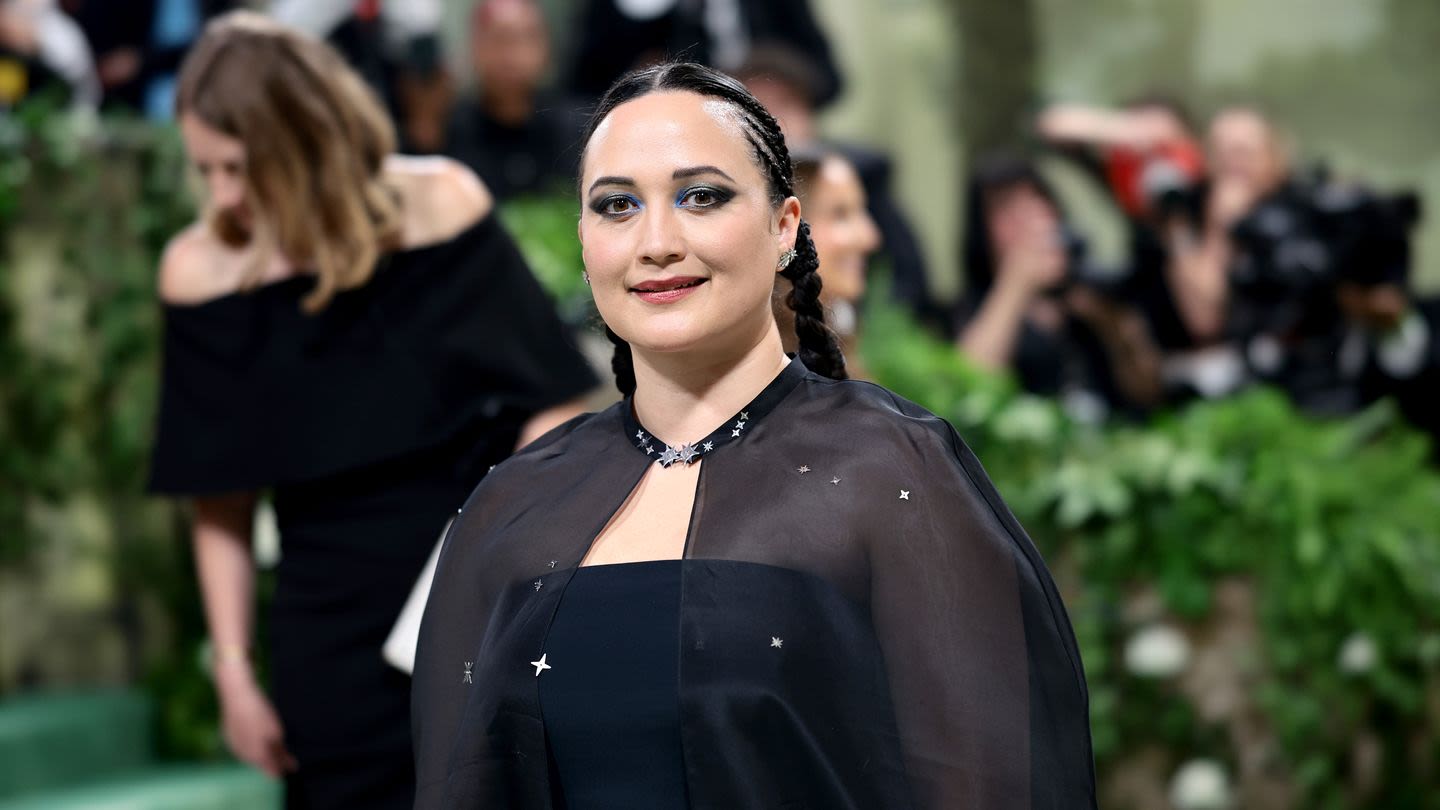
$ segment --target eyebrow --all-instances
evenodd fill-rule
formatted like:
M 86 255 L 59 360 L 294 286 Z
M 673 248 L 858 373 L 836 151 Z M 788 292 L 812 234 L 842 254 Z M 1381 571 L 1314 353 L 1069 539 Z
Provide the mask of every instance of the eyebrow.
M 685 179 L 707 174 L 713 174 L 718 175 L 733 183 L 734 179 L 718 167 L 710 165 L 704 165 L 678 169 L 672 173 L 672 179 L 678 180 Z M 603 185 L 636 186 L 635 181 L 631 178 L 619 176 L 603 176 L 594 180 L 588 192 L 593 192 L 596 187 Z

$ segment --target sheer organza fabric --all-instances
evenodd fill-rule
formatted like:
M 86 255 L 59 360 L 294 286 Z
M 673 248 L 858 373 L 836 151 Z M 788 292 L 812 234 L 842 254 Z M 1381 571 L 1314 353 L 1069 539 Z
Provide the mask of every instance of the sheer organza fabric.
M 1057 590 L 1038 553 L 991 485 L 977 460 L 946 422 L 876 385 L 817 377 L 795 360 L 746 408 L 702 442 L 701 468 L 682 566 L 679 681 L 682 753 L 693 808 L 1085 808 L 1095 803 L 1085 681 L 1076 644 Z M 536 681 L 549 625 L 567 583 L 597 535 L 656 458 L 657 447 L 626 402 L 569 423 L 494 470 L 473 494 L 448 535 L 422 629 L 412 701 L 419 785 L 416 808 L 548 808 L 557 805 Z

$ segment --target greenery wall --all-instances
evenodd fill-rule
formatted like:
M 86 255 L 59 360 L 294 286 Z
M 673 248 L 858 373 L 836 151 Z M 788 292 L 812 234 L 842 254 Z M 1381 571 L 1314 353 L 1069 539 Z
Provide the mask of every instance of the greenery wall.
M 868 312 L 864 360 L 880 381 L 954 421 L 1048 557 L 1066 594 L 1091 683 L 1094 738 L 1105 808 L 1216 807 L 1279 808 L 1424 808 L 1440 788 L 1440 476 L 1425 467 L 1426 446 L 1383 405 L 1344 422 L 1314 423 L 1265 391 L 1168 415 L 1147 426 L 1088 427 L 1071 423 L 1055 404 L 1021 395 L 1008 380 L 978 373 L 883 304 Z M 0 642 L 0 694 L 36 687 L 103 682 L 144 682 L 163 708 L 162 739 L 176 757 L 220 757 L 212 699 L 200 663 L 203 627 L 179 511 L 141 494 L 155 401 L 158 324 L 152 280 L 160 247 L 189 217 L 182 160 L 171 135 L 135 126 L 107 125 L 103 135 L 37 115 L 0 128 Z M 523 202 L 502 212 L 538 271 L 573 318 L 586 312 L 573 237 L 573 200 Z

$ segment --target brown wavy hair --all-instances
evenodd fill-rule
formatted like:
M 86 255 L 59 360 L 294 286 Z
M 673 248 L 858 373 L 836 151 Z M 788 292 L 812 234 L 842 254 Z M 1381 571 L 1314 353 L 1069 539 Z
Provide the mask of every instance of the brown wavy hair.
M 247 228 L 231 211 L 213 210 L 206 215 L 209 225 L 224 243 L 237 247 L 248 245 L 259 235 L 260 256 L 241 286 L 256 287 L 267 258 L 276 251 L 318 277 L 315 287 L 302 303 L 307 312 L 320 311 L 337 292 L 367 283 L 382 251 L 399 247 L 401 216 L 399 195 L 382 180 L 383 159 L 397 148 L 394 128 L 378 98 L 332 47 L 254 13 L 239 11 L 212 21 L 181 67 L 176 98 L 176 115 L 192 114 L 208 126 L 244 143 L 246 196 L 255 224 Z

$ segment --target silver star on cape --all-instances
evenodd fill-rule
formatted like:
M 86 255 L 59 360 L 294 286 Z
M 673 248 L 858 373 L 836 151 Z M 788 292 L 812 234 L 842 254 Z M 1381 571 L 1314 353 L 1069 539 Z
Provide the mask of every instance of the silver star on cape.
M 899 499 L 905 500 L 909 500 L 910 492 L 902 489 L 900 492 Z
M 783 648 L 783 640 L 778 637 L 772 637 L 771 642 L 771 647 L 776 648 Z
M 699 454 L 693 444 L 685 444 L 678 450 L 679 454 L 680 460 L 687 464 L 691 463 Z
M 680 458 L 680 454 L 673 448 L 667 445 L 660 455 L 659 461 L 663 467 L 668 467 Z
M 537 661 L 530 662 L 530 665 L 536 668 L 535 676 L 538 677 L 542 671 L 553 668 L 547 663 L 548 654 L 542 654 L 542 658 Z
M 704 452 L 709 452 L 713 450 L 713 442 L 708 441 L 703 444 L 703 448 Z

